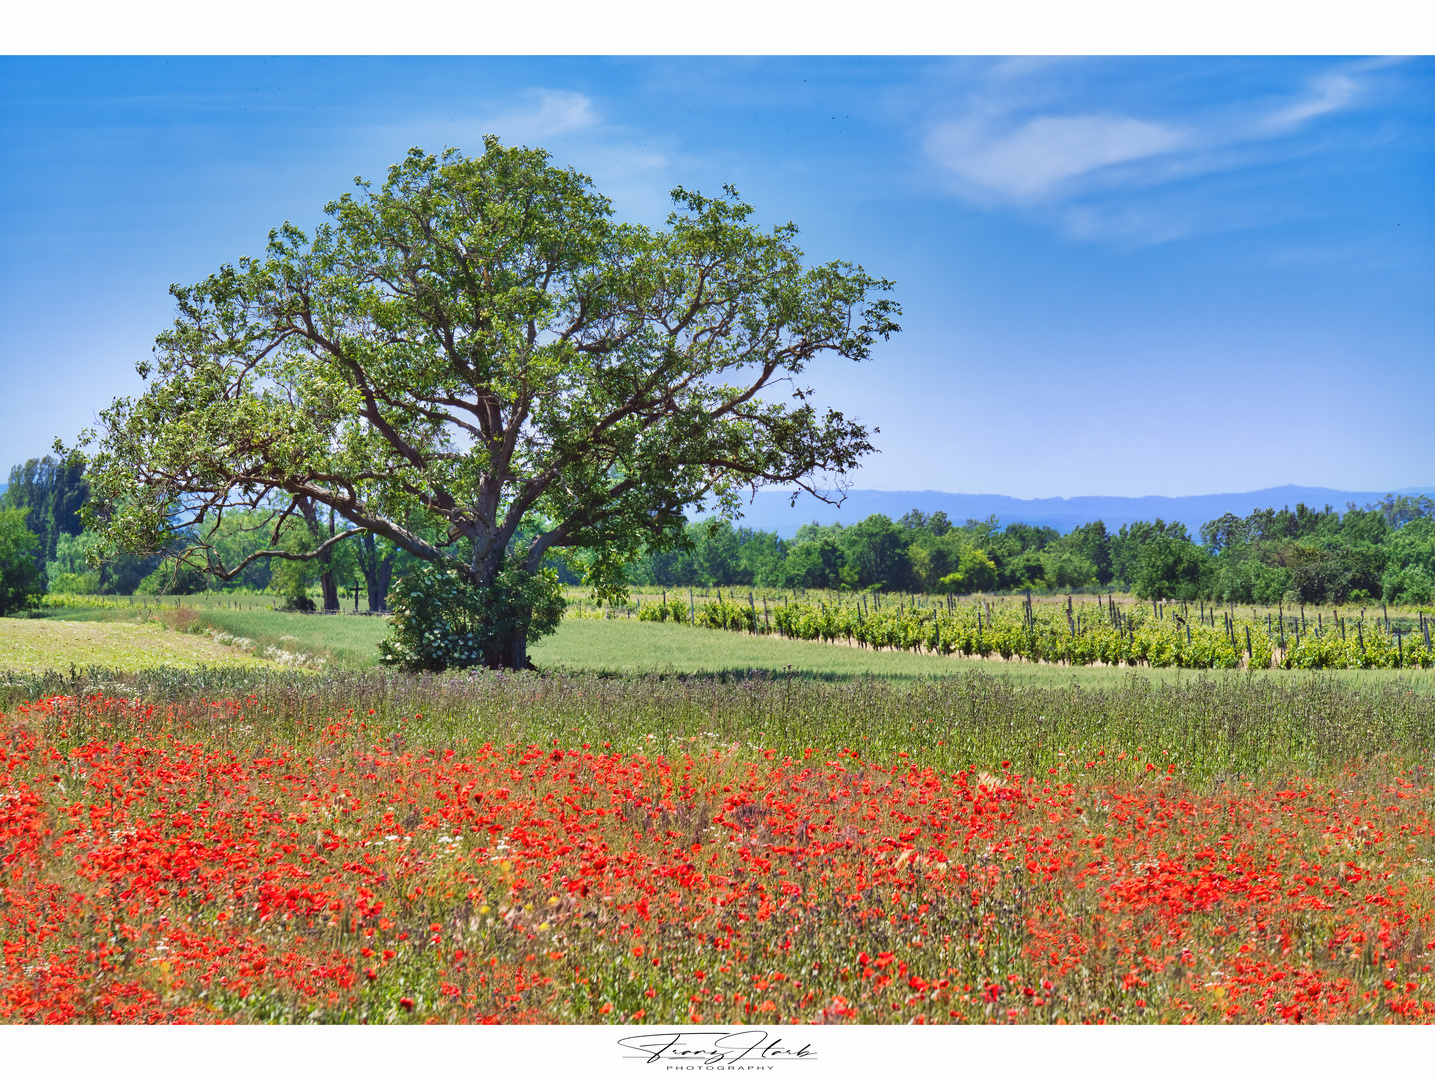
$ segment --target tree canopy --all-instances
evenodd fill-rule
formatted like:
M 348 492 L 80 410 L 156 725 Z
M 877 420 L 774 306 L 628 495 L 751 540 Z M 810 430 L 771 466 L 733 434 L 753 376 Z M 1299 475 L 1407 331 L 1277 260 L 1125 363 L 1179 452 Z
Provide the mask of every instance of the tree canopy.
M 25 524 L 26 513 L 23 509 L 0 507 L 0 616 L 29 607 L 43 590 L 40 571 L 35 558 L 41 541 Z
M 422 560 L 460 571 L 477 587 L 495 583 L 507 562 L 535 574 L 554 550 L 584 550 L 586 579 L 601 595 L 621 595 L 625 566 L 641 552 L 684 543 L 684 510 L 703 503 L 735 515 L 743 489 L 788 484 L 826 498 L 871 447 L 867 428 L 835 410 L 818 411 L 801 377 L 814 358 L 827 354 L 865 361 L 876 342 L 899 330 L 890 284 L 845 261 L 806 267 L 791 223 L 763 231 L 734 190 L 714 199 L 679 188 L 664 229 L 621 223 L 586 176 L 551 165 L 545 151 L 506 147 L 490 136 L 480 157 L 411 151 L 376 190 L 366 182 L 326 207 L 329 220 L 309 234 L 287 223 L 272 233 L 265 254 L 228 265 L 196 285 L 172 287 L 179 315 L 139 370 L 148 388 L 104 411 L 91 460 L 88 520 L 114 548 L 156 552 L 189 534 L 188 558 L 227 581 L 258 557 L 324 560 L 341 541 L 367 532 Z M 266 510 L 273 543 L 229 564 L 207 539 L 226 514 Z M 302 552 L 280 539 L 297 517 L 313 521 L 319 507 L 340 521 Z M 503 663 L 522 665 L 525 643 L 516 639 Z
M 82 530 L 80 511 L 89 491 L 83 462 L 69 457 L 59 461 L 47 455 L 12 467 L 9 473 L 6 489 L 0 496 L 0 505 L 24 510 L 25 527 L 38 538 L 37 561 L 41 564 L 56 557 L 57 549 L 62 537 L 78 535 Z

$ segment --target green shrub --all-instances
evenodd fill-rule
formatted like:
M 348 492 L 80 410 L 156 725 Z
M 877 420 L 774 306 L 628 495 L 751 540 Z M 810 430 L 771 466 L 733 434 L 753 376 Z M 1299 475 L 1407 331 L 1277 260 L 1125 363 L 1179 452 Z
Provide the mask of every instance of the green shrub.
M 187 564 L 179 563 L 172 559 L 166 558 L 156 569 L 142 580 L 137 588 L 137 592 L 147 595 L 189 595 L 205 592 L 209 580 L 204 573 Z
M 1424 567 L 1416 565 L 1388 569 L 1382 580 L 1382 598 L 1386 603 L 1413 606 L 1425 605 L 1435 598 L 1435 582 Z
M 459 568 L 428 565 L 407 574 L 394 589 L 388 600 L 392 613 L 389 638 L 379 643 L 380 662 L 409 671 L 441 671 L 451 668 L 499 667 L 507 663 L 518 638 L 530 643 L 554 632 L 560 623 L 565 605 L 557 573 L 548 569 L 534 575 L 512 566 L 505 567 L 491 585 L 477 585 Z
M 48 574 L 48 593 L 60 595 L 94 595 L 100 592 L 100 574 L 98 570 L 91 570 L 82 573 L 60 572 Z

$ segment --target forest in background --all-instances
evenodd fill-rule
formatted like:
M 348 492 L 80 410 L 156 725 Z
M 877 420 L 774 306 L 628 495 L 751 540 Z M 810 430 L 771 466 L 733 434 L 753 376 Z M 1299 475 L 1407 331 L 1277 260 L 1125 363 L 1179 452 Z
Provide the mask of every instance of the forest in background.
M 1181 523 L 1135 522 L 1110 531 L 1100 519 L 1064 533 L 1051 527 L 987 520 L 954 523 L 943 513 L 913 509 L 896 520 L 876 513 L 852 525 L 803 525 L 792 539 L 716 519 L 689 523 L 686 549 L 650 553 L 628 568 L 633 586 L 746 586 L 763 588 L 906 591 L 940 594 L 1119 590 L 1139 597 L 1260 604 L 1381 601 L 1417 606 L 1435 601 L 1435 501 L 1429 496 L 1392 496 L 1364 507 L 1257 509 L 1243 518 L 1229 513 L 1202 526 L 1196 538 Z M 411 558 L 370 534 L 336 546 L 326 561 L 255 560 L 227 584 L 173 559 L 189 538 L 179 538 L 171 555 L 121 556 L 95 567 L 88 560 L 95 538 L 83 528 L 78 511 L 89 493 L 82 468 L 46 457 L 12 468 L 0 504 L 35 537 L 31 553 L 43 592 L 81 594 L 179 594 L 226 588 L 304 598 L 317 584 L 331 609 L 340 593 L 363 588 L 377 610 L 393 582 L 411 569 Z M 210 540 L 227 565 L 270 545 L 266 511 L 230 515 Z M 333 530 L 334 523 L 317 514 L 300 512 L 292 517 L 288 542 L 298 543 Z M 570 585 L 583 580 L 584 551 L 553 566 Z
M 791 540 L 719 521 L 689 525 L 690 550 L 650 554 L 629 571 L 633 583 L 658 586 L 729 585 L 788 588 L 869 589 L 959 594 L 1022 591 L 1065 592 L 1121 590 L 1145 598 L 1275 604 L 1289 598 L 1301 604 L 1377 600 L 1401 604 L 1427 604 L 1435 593 L 1435 501 L 1427 496 L 1392 496 L 1366 508 L 1256 510 L 1244 518 L 1229 514 L 1204 525 L 1196 539 L 1180 523 L 1135 522 L 1112 532 L 1099 520 L 1062 534 L 1054 528 L 1015 523 L 1003 527 L 995 518 L 956 525 L 943 515 L 912 510 L 895 521 L 878 514 L 850 526 L 807 524 Z

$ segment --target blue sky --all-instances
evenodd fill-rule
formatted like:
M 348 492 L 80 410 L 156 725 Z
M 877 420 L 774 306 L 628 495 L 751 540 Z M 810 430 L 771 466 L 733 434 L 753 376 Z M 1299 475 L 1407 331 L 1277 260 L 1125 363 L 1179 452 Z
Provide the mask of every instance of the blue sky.
M 483 133 L 549 149 L 557 162 L 589 173 L 622 217 L 660 224 L 674 184 L 710 191 L 733 182 L 765 222 L 796 221 L 811 259 L 847 258 L 896 281 L 905 330 L 869 364 L 822 363 L 812 375 L 823 400 L 880 427 L 879 453 L 853 478 L 858 487 L 1048 495 L 1180 495 L 1300 484 L 1362 491 L 1435 485 L 1435 219 L 1435 70 L 1430 59 L 1232 58 L 991 59 L 895 58 L 7 58 L 0 68 L 0 471 L 78 433 L 114 397 L 140 388 L 133 368 L 171 317 L 170 282 L 191 282 L 262 246 L 269 229 L 287 219 L 308 227 L 357 174 L 376 178 L 410 146 L 480 148 Z

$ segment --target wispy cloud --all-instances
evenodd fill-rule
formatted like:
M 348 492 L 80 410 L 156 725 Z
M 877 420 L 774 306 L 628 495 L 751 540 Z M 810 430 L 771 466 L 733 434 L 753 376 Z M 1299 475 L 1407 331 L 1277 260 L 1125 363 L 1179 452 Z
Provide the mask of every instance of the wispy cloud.
M 1272 112 L 1265 120 L 1266 126 L 1273 129 L 1282 129 L 1296 127 L 1311 119 L 1343 108 L 1357 95 L 1358 83 L 1347 75 L 1335 73 L 1316 80 L 1314 87 L 1315 93 L 1292 105 Z
M 1132 108 L 1130 81 L 1115 85 L 1104 102 L 1101 79 L 1071 80 L 1067 71 L 1048 65 L 994 64 L 931 116 L 922 145 L 928 158 L 960 195 L 986 205 L 1005 204 L 1045 217 L 1074 238 L 1133 244 L 1159 243 L 1210 229 L 1236 228 L 1246 217 L 1227 208 L 1205 215 L 1186 197 L 1167 209 L 1159 205 L 1162 189 L 1203 176 L 1227 175 L 1300 150 L 1289 140 L 1321 119 L 1351 108 L 1362 97 L 1364 74 L 1374 66 L 1364 61 L 1340 65 L 1279 96 L 1266 93 L 1243 100 L 1215 91 L 1196 106 L 1163 104 Z
M 955 175 L 988 191 L 1023 200 L 1046 196 L 1066 182 L 1109 166 L 1166 153 L 1181 147 L 1187 140 L 1183 132 L 1171 126 L 1127 117 L 1094 115 L 1088 116 L 1038 116 L 1007 132 L 993 130 L 997 125 L 972 121 L 940 125 L 931 133 L 927 152 Z
M 545 88 L 536 88 L 523 92 L 518 105 L 499 114 L 489 121 L 496 132 L 514 138 L 541 140 L 569 134 L 593 127 L 600 119 L 591 99 L 578 92 Z

